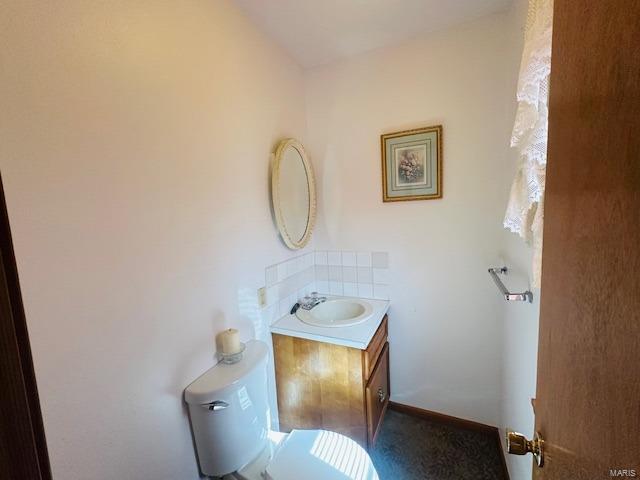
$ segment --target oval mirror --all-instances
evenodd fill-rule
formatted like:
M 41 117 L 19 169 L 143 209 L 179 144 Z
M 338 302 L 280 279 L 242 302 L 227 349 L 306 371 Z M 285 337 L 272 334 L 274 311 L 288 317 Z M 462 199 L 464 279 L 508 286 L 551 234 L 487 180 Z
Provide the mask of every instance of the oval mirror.
M 315 193 L 315 185 L 312 167 L 301 143 L 294 139 L 287 139 L 280 142 L 275 153 L 272 172 L 272 200 L 277 226 L 285 244 L 292 249 L 299 249 L 305 246 L 310 239 L 315 219 L 316 200 Z

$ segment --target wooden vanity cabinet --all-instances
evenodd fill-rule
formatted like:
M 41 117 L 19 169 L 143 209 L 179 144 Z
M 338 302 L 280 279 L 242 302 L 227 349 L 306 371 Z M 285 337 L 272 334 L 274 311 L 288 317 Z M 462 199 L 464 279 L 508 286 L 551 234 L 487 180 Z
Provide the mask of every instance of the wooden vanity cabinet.
M 344 434 L 357 441 L 366 448 L 374 446 L 389 400 L 389 346 L 387 340 L 387 315 L 365 350 L 272 333 L 273 340 L 280 430 L 286 432 L 296 429 L 325 429 Z

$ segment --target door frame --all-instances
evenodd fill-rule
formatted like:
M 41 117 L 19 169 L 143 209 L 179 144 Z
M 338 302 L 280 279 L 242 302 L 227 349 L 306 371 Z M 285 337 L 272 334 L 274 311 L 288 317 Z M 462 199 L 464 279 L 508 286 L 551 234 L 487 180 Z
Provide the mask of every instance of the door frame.
M 51 480 L 52 476 L 38 392 L 22 298 L 1 175 L 0 176 L 0 347 L 0 380 L 3 386 L 0 396 L 0 460 L 0 477 L 19 480 Z

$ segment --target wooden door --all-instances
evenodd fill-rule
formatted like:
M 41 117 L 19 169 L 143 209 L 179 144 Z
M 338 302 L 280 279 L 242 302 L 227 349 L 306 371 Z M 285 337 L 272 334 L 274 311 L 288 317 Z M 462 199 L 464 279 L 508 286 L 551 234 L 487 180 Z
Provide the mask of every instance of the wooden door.
M 536 412 L 536 426 L 545 440 L 546 459 L 543 468 L 534 467 L 534 478 L 548 480 L 592 480 L 640 476 L 640 0 L 556 0 L 555 6 L 550 100 L 548 153 Z
M 51 480 L 51 475 L 44 432 L 23 307 L 21 297 L 2 184 L 0 179 L 0 480 Z

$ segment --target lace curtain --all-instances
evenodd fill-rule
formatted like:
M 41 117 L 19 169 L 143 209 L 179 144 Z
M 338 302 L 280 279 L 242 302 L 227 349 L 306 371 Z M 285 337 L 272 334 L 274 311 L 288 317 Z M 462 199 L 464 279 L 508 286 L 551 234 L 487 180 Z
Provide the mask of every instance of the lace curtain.
M 553 0 L 529 0 L 523 51 L 518 81 L 517 96 L 518 106 L 511 139 L 511 146 L 517 149 L 519 156 L 518 169 L 512 185 L 503 226 L 518 235 L 533 246 L 533 287 L 540 287 L 545 177 L 547 145 L 549 80 L 551 55 Z

